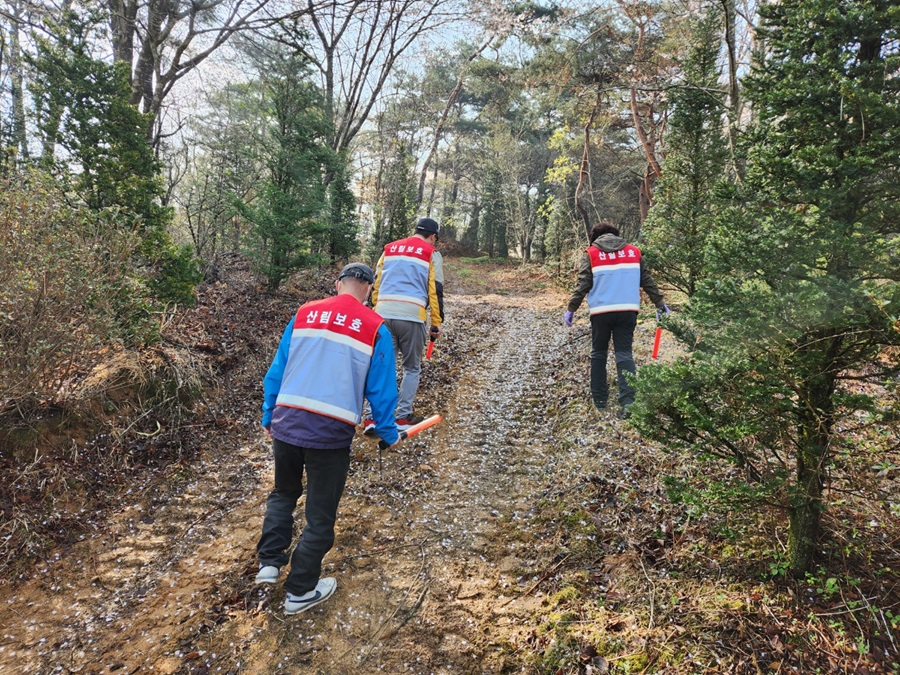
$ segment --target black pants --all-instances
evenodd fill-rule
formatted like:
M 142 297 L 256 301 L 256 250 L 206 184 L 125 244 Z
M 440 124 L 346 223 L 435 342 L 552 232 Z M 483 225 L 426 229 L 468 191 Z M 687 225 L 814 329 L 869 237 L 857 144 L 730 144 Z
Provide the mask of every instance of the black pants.
M 268 496 L 262 534 L 257 546 L 258 558 L 261 566 L 272 565 L 281 568 L 288 562 L 288 551 L 292 542 L 294 521 L 293 512 L 303 492 L 302 479 L 305 468 L 307 476 L 305 523 L 301 538 L 290 557 L 291 569 L 284 585 L 286 591 L 299 595 L 314 589 L 320 577 L 322 559 L 334 544 L 336 514 L 349 469 L 350 449 L 326 450 L 304 448 L 273 439 L 275 467 L 275 487 Z
M 591 316 L 592 335 L 591 368 L 590 385 L 593 402 L 599 408 L 605 407 L 609 397 L 609 388 L 607 382 L 607 356 L 610 338 L 613 342 L 618 380 L 618 401 L 623 407 L 632 405 L 635 398 L 635 391 L 626 378 L 626 373 L 634 374 L 636 370 L 632 352 L 633 337 L 636 326 L 637 313 L 632 311 L 622 311 L 597 314 Z

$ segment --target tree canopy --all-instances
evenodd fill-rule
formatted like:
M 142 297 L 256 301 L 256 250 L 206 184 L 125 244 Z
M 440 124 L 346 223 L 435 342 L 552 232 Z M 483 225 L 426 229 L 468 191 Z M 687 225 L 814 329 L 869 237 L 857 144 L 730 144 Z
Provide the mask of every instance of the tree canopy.
M 65 219 L 46 218 L 44 228 L 101 228 L 124 271 L 111 277 L 130 329 L 107 331 L 109 341 L 142 331 L 154 339 L 147 317 L 190 302 L 202 272 L 212 282 L 228 254 L 248 256 L 263 287 L 273 293 L 298 270 L 360 258 L 373 261 L 384 242 L 408 233 L 417 217 L 429 215 L 471 255 L 542 264 L 567 282 L 594 222 L 611 219 L 640 247 L 679 311 L 665 325 L 682 341 L 686 356 L 666 366 L 641 369 L 635 423 L 647 436 L 673 450 L 709 458 L 707 475 L 671 482 L 671 496 L 701 506 L 776 508 L 787 514 L 789 568 L 798 575 L 809 569 L 824 545 L 821 519 L 829 500 L 828 480 L 845 479 L 883 448 L 897 424 L 900 119 L 900 9 L 891 0 L 801 0 L 791 3 L 620 1 L 613 3 L 326 0 L 289 4 L 273 1 L 63 3 L 12 0 L 0 15 L 0 175 L 22 204 L 30 188 L 51 204 L 65 204 Z M 80 279 L 91 248 L 77 237 L 70 278 Z M 47 249 L 62 281 L 66 259 Z

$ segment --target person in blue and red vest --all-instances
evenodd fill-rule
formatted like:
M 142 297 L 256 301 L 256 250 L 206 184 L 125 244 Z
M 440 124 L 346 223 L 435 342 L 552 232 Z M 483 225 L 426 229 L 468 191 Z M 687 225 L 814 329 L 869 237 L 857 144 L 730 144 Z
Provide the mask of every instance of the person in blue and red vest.
M 443 318 L 443 289 L 437 280 L 434 261 L 435 248 L 439 235 L 439 224 L 431 218 L 422 218 L 417 222 L 413 236 L 387 243 L 376 267 L 376 279 L 371 297 L 375 312 L 384 318 L 393 338 L 395 348 L 402 357 L 403 374 L 399 392 L 399 401 L 395 413 L 397 428 L 403 432 L 424 418 L 413 413 L 413 403 L 418 388 L 424 347 L 426 340 L 426 324 L 430 316 L 432 339 L 440 335 Z M 374 422 L 367 419 L 365 432 L 370 433 Z
M 635 374 L 636 370 L 632 352 L 633 337 L 640 308 L 640 289 L 644 290 L 657 309 L 657 320 L 662 315 L 668 316 L 670 312 L 658 287 L 646 266 L 639 249 L 619 236 L 619 229 L 610 222 L 604 221 L 593 226 L 590 235 L 591 244 L 585 252 L 578 273 L 577 286 L 570 299 L 564 317 L 564 323 L 571 328 L 573 317 L 587 295 L 592 331 L 592 348 L 590 358 L 590 390 L 594 405 L 601 410 L 607 407 L 609 392 L 607 380 L 607 356 L 610 338 L 612 336 L 618 379 L 618 400 L 621 407 L 621 416 L 627 418 L 635 397 L 635 391 L 625 373 Z
M 348 474 L 351 442 L 363 414 L 364 397 L 369 402 L 375 422 L 375 432 L 390 446 L 400 441 L 394 417 L 398 396 L 393 342 L 382 317 L 363 304 L 375 283 L 373 270 L 360 262 L 344 266 L 335 285 L 337 296 L 305 303 L 289 322 L 265 379 L 262 424 L 273 440 L 275 486 L 268 496 L 262 531 L 257 547 L 259 566 L 256 584 L 274 584 L 290 559 L 290 571 L 285 582 L 285 613 L 294 615 L 322 602 L 333 594 L 337 584 L 333 577 L 320 578 L 323 558 L 334 544 L 336 513 Z M 300 541 L 289 556 L 293 533 L 294 509 L 303 492 L 302 478 L 306 472 L 305 524 Z

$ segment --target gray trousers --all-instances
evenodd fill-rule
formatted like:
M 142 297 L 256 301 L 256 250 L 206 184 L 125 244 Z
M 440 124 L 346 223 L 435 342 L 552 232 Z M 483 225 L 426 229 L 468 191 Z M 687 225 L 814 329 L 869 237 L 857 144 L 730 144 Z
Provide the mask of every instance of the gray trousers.
M 405 419 L 412 413 L 414 400 L 419 384 L 423 352 L 426 338 L 426 327 L 424 323 L 395 319 L 385 319 L 385 323 L 391 333 L 395 350 L 402 360 L 403 375 L 399 390 L 399 401 L 394 415 L 398 419 Z

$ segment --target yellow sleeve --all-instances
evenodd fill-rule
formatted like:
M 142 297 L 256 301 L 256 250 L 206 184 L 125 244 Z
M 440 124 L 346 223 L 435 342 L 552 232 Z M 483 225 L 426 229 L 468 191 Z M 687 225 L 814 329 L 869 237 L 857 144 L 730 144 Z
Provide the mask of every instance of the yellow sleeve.
M 436 280 L 433 262 L 429 264 L 429 277 L 428 284 L 429 306 L 431 317 L 431 323 L 432 327 L 438 327 L 442 324 L 436 287 Z
M 382 254 L 377 264 L 375 272 L 375 281 L 371 295 L 371 302 L 373 306 L 377 303 L 377 299 L 381 281 L 382 279 L 382 274 L 381 274 L 384 261 L 384 255 Z

